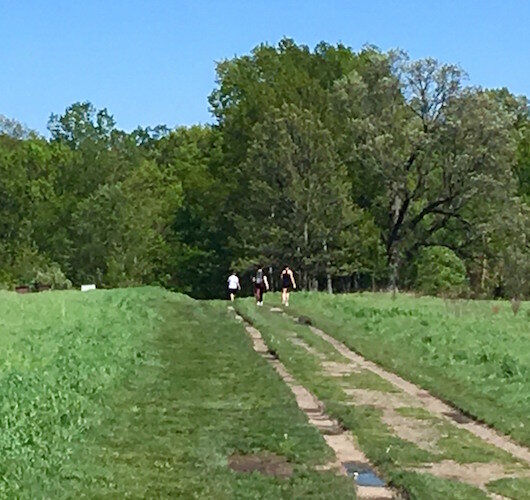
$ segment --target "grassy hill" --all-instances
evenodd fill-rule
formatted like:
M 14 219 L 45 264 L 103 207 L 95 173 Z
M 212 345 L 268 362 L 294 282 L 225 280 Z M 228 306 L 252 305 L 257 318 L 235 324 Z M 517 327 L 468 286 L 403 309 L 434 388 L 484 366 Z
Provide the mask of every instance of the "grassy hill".
M 54 292 L 26 295 L 0 293 L 0 497 L 32 498 L 86 496 L 90 497 L 279 498 L 352 498 L 355 494 L 352 480 L 315 469 L 332 458 L 331 450 L 298 409 L 290 391 L 263 359 L 253 352 L 243 328 L 227 310 L 227 301 L 195 301 L 185 296 L 150 287 L 89 292 Z M 437 299 L 367 294 L 337 296 L 315 293 L 296 293 L 291 300 L 290 314 L 305 316 L 356 351 L 426 388 L 528 445 L 530 405 L 528 398 L 530 356 L 529 303 L 524 303 L 516 317 L 507 303 L 479 302 L 446 302 Z M 398 486 L 406 488 L 414 499 L 435 488 L 432 477 L 401 475 L 400 466 L 432 459 L 425 452 L 385 434 L 372 413 L 362 414 L 347 406 L 344 421 L 364 431 L 359 436 L 370 455 Z M 341 416 L 337 392 L 329 382 L 317 383 L 315 363 L 282 337 L 293 327 L 292 321 L 253 304 L 252 299 L 238 300 L 237 308 L 255 320 L 269 342 L 278 342 L 278 354 L 308 387 L 320 390 L 330 409 Z M 287 461 L 288 477 L 233 472 L 229 466 L 230 456 L 264 454 Z M 464 458 L 472 461 L 487 451 L 494 459 L 509 460 L 475 442 Z M 301 328 L 298 333 L 333 358 L 329 347 Z M 442 497 L 453 485 L 438 480 L 436 488 Z M 265 305 L 279 305 L 279 294 L 268 294 Z M 356 383 L 374 386 L 375 380 L 358 378 Z M 458 444 L 443 453 L 461 455 Z
M 92 497 L 137 497 L 230 498 L 242 496 L 260 498 L 326 497 L 328 490 L 342 498 L 355 496 L 352 481 L 313 469 L 315 464 L 324 464 L 332 455 L 316 428 L 310 427 L 287 388 L 269 366 L 252 351 L 242 327 L 227 313 L 226 303 L 200 302 L 156 288 L 89 292 L 58 292 L 21 296 L 4 292 L 0 293 L 0 497 L 32 498 L 85 496 Z M 232 472 L 227 465 L 231 454 L 253 454 L 266 451 L 288 459 L 292 472 L 289 478 Z

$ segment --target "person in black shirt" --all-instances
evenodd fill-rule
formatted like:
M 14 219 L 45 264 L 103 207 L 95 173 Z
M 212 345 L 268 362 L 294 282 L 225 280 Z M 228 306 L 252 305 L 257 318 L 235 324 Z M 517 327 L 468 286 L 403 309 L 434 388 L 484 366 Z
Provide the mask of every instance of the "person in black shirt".
M 282 304 L 288 307 L 289 305 L 289 298 L 290 292 L 292 288 L 296 289 L 296 284 L 293 273 L 289 266 L 285 266 L 280 276 L 282 283 Z

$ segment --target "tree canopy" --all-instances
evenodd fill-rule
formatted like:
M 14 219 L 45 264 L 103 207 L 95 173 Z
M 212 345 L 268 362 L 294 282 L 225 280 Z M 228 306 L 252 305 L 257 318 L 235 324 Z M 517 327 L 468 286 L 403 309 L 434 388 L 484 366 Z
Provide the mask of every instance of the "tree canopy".
M 321 43 L 312 50 L 287 38 L 276 46 L 260 45 L 249 54 L 217 63 L 217 83 L 209 98 L 215 124 L 169 129 L 163 125 L 126 132 L 118 129 L 111 113 L 87 102 L 71 104 L 61 115 L 51 114 L 46 139 L 13 120 L 0 116 L 0 283 L 5 287 L 53 278 L 54 285 L 91 282 L 106 287 L 159 284 L 200 297 L 218 297 L 224 293 L 226 276 L 232 268 L 245 275 L 260 263 L 272 274 L 273 285 L 282 266 L 289 263 L 306 289 L 346 290 L 371 287 L 428 288 L 420 274 L 442 255 L 458 273 L 461 292 L 484 296 L 529 296 L 530 256 L 530 109 L 526 97 L 513 95 L 506 89 L 485 89 L 467 86 L 463 69 L 430 58 L 413 62 L 404 52 L 382 52 L 371 46 L 356 52 L 345 46 Z

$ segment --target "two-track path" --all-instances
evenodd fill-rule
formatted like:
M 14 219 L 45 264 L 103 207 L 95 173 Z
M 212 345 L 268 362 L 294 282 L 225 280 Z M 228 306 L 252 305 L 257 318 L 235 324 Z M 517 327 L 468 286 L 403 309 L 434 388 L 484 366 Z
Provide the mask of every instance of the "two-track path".
M 478 461 L 464 463 L 451 459 L 445 459 L 422 464 L 409 469 L 418 472 L 426 472 L 439 478 L 455 480 L 480 488 L 491 498 L 498 499 L 505 498 L 487 490 L 486 484 L 497 479 L 530 477 L 530 450 L 492 429 L 465 416 L 457 410 L 423 389 L 384 369 L 356 353 L 327 333 L 313 326 L 309 326 L 311 333 L 331 346 L 339 356 L 332 357 L 307 343 L 287 328 L 283 335 L 294 345 L 319 361 L 323 375 L 334 378 L 339 382 L 351 405 L 372 407 L 381 411 L 382 421 L 389 431 L 399 438 L 412 443 L 419 448 L 435 454 L 439 452 L 439 441 L 454 429 L 462 435 L 471 434 L 474 438 L 514 457 L 512 463 L 501 460 Z M 245 328 L 252 341 L 254 350 L 266 358 L 291 389 L 301 410 L 305 412 L 310 423 L 319 429 L 336 456 L 336 462 L 326 466 L 336 469 L 338 473 L 346 474 L 348 464 L 371 466 L 352 433 L 326 414 L 324 404 L 292 377 L 286 368 L 270 351 L 259 331 L 246 321 Z M 392 392 L 370 388 L 349 387 L 348 380 L 363 372 L 369 372 L 392 387 Z M 357 498 L 399 498 L 399 494 L 386 486 L 357 486 Z M 297 320 L 276 307 L 270 310 L 294 321 Z M 428 418 L 407 414 L 403 410 L 423 412 Z M 244 320 L 236 315 L 237 319 Z

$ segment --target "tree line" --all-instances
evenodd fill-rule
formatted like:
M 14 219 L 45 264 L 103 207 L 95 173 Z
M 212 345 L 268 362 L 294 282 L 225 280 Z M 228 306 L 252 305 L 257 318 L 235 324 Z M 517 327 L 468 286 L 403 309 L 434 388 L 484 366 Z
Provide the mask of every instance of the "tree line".
M 424 292 L 519 297 L 530 295 L 530 110 L 527 99 L 503 89 L 484 89 L 466 85 L 463 69 L 431 59 L 413 61 L 402 51 L 382 52 L 371 46 L 356 52 L 346 46 L 321 43 L 312 50 L 285 38 L 277 46 L 261 45 L 246 55 L 217 63 L 217 83 L 209 98 L 214 124 L 205 126 L 140 128 L 128 133 L 117 128 L 112 114 L 87 102 L 70 105 L 63 114 L 50 116 L 47 139 L 6 118 L 0 119 L 0 284 L 6 288 L 22 283 L 47 282 L 56 287 L 92 282 L 104 287 L 158 284 L 202 298 L 222 296 L 231 268 L 248 277 L 259 262 L 271 273 L 273 287 L 283 264 L 291 265 L 302 288 L 344 291 L 388 287 L 420 290 Z

